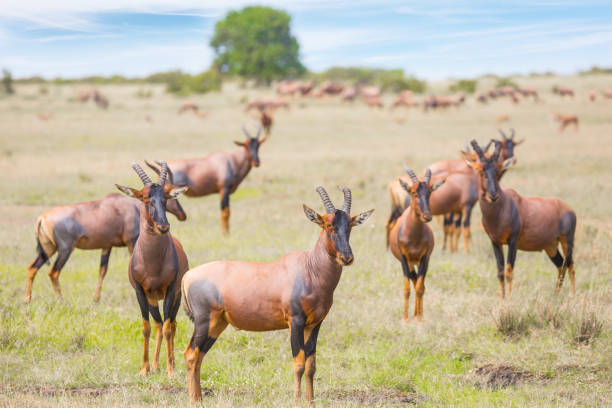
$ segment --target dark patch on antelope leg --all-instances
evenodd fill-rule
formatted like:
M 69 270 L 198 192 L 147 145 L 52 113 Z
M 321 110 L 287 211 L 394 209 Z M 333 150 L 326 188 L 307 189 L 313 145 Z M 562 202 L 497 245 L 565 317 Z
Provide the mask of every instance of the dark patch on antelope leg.
M 506 267 L 505 276 L 508 286 L 508 295 L 510 299 L 512 294 L 513 273 L 517 252 L 517 237 L 513 235 L 508 241 L 507 263 Z
M 504 255 L 501 247 L 492 241 L 491 241 L 493 248 L 497 266 L 497 274 L 500 285 L 500 295 L 502 299 L 505 297 L 504 270 Z
M 558 250 L 557 251 L 554 257 L 551 257 L 549 256 L 550 259 L 557 268 L 558 268 L 562 267 L 564 259 L 563 258 Z
M 409 279 L 413 281 L 417 279 L 417 275 L 415 271 L 410 269 L 410 268 L 406 259 L 404 255 L 402 253 L 401 258 L 401 262 L 404 276 Z

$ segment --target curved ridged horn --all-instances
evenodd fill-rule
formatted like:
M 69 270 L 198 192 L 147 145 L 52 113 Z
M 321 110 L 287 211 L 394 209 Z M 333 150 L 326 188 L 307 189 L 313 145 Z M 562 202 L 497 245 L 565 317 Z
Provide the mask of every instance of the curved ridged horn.
M 501 135 L 503 139 L 508 139 L 505 134 L 501 129 L 498 129 L 498 131 Z
M 478 155 L 479 159 L 483 160 L 485 158 L 483 150 L 481 148 L 476 141 L 476 140 L 473 139 L 470 143 L 473 149 L 476 153 Z
M 174 184 L 173 175 L 173 174 L 172 170 L 168 167 L 167 168 L 167 182 L 171 183 L 169 184 Z M 155 163 L 161 167 L 162 167 L 162 161 L 158 160 L 155 160 Z M 158 173 L 157 173 L 158 175 L 160 174 Z
M 145 164 L 151 169 L 159 176 L 160 172 L 160 169 L 156 166 L 147 160 L 145 160 Z M 158 161 L 155 161 L 155 163 L 157 163 L 159 165 Z
M 500 152 L 501 154 L 502 143 L 498 141 L 494 141 L 495 143 L 495 148 L 494 152 L 492 156 L 493 161 L 497 162 L 499 158 Z
M 342 209 L 346 214 L 350 214 L 351 207 L 352 201 L 352 196 L 351 191 L 350 189 L 346 187 L 338 186 L 338 189 L 342 191 L 344 195 L 344 200 Z
M 510 139 L 514 139 L 515 133 L 515 132 L 514 128 L 511 128 L 510 130 L 511 132 Z
M 243 132 L 247 137 L 249 140 L 251 137 L 244 124 L 241 126 Z
M 316 189 L 316 190 L 319 194 L 323 202 L 326 212 L 326 213 L 331 214 L 335 213 L 336 210 L 333 204 L 329 198 L 324 188 L 320 186 L 319 185 Z
M 418 179 L 414 171 L 409 168 L 404 164 L 404 169 L 411 179 L 413 183 L 418 183 Z
M 143 182 L 144 186 L 148 186 L 152 184 L 153 184 L 151 180 L 144 170 L 136 162 L 132 162 L 132 167 L 138 175 L 142 182 Z
M 424 178 L 424 182 L 427 184 L 429 184 L 431 177 L 431 170 L 428 168 L 427 167 Z
M 168 173 L 168 167 L 166 162 L 162 160 L 157 160 L 156 162 L 160 164 L 161 168 L 161 169 L 158 180 L 158 184 L 162 186 L 164 186 L 166 182 L 166 180 Z

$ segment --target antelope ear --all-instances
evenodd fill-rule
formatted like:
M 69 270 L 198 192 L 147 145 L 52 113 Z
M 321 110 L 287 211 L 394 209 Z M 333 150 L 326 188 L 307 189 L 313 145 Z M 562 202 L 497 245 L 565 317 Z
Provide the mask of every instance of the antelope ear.
M 351 221 L 351 225 L 352 227 L 360 225 L 368 219 L 374 211 L 374 209 L 372 209 L 367 211 L 363 212 L 356 216 L 352 217 Z
M 235 144 L 242 147 L 246 146 L 247 145 L 243 142 L 239 141 L 234 141 Z
M 142 197 L 142 192 L 139 190 L 115 184 L 115 185 L 121 192 L 130 197 L 136 198 L 137 199 L 141 199 Z
M 436 190 L 440 187 L 445 183 L 446 179 L 443 179 L 434 184 L 431 189 L 432 192 Z
M 400 184 L 404 190 L 410 193 L 411 186 L 410 185 L 400 178 L 401 179 L 398 179 Z
M 187 186 L 178 186 L 167 184 L 164 187 L 165 195 L 167 199 L 175 199 L 182 194 L 187 191 L 189 187 Z
M 322 217 L 312 209 L 304 204 L 303 205 L 303 209 L 306 216 L 309 220 L 323 228 L 325 223 Z
M 512 158 L 506 159 L 503 163 L 501 169 L 502 172 L 507 170 L 514 165 L 515 165 L 516 161 L 516 160 L 513 156 Z
M 470 167 L 475 170 L 477 170 L 477 162 L 473 153 L 469 153 L 465 152 L 462 151 L 461 153 L 464 160 L 466 164 Z

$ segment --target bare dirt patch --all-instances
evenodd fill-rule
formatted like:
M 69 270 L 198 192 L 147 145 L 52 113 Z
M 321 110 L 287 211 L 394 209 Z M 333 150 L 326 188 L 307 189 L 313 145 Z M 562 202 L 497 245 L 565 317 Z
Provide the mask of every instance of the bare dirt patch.
M 511 366 L 500 364 L 487 364 L 477 368 L 475 371 L 477 378 L 476 385 L 481 388 L 504 388 L 517 385 L 518 383 L 529 382 L 537 382 L 545 380 L 547 378 L 534 372 L 524 371 Z

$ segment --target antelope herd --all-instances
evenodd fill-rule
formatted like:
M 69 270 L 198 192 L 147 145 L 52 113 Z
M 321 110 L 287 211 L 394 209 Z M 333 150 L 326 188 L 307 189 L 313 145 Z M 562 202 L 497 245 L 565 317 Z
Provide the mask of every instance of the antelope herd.
M 294 397 L 300 399 L 302 376 L 306 376 L 306 400 L 312 403 L 317 341 L 321 324 L 330 310 L 343 267 L 353 264 L 354 256 L 349 241 L 352 228 L 364 223 L 374 210 L 351 216 L 352 194 L 348 187 L 339 187 L 345 197 L 341 209 L 336 208 L 323 187 L 316 188 L 326 212 L 322 215 L 303 204 L 306 218 L 322 228 L 312 250 L 290 252 L 274 262 L 214 261 L 189 269 L 187 256 L 179 240 L 170 234 L 167 211 L 183 222 L 187 217 L 178 200 L 178 196 L 197 197 L 218 193 L 220 197 L 221 232 L 229 235 L 230 198 L 253 167 L 260 167 L 259 149 L 270 137 L 274 111 L 290 105 L 283 97 L 338 95 L 345 101 L 354 101 L 360 96 L 369 106 L 382 106 L 380 88 L 371 86 L 346 87 L 328 80 L 315 88 L 314 82 L 282 81 L 276 89 L 280 97 L 251 100 L 245 110 L 258 109 L 260 124 L 254 136 L 243 126 L 244 139 L 234 142 L 239 148 L 232 152 L 215 152 L 202 157 L 145 163 L 159 177 L 155 183 L 136 162 L 132 166 L 143 185 L 140 189 L 115 185 L 127 197 L 114 193 L 95 201 L 55 207 L 39 216 L 35 224 L 37 255 L 27 268 L 26 303 L 31 302 L 34 277 L 42 265 L 58 254 L 49 274 L 54 291 L 60 297 L 59 275 L 73 249 L 102 249 L 99 276 L 94 301 L 98 302 L 112 247 L 126 246 L 130 254 L 128 276 L 141 310 L 144 345 L 140 374 L 144 376 L 158 369 L 162 339 L 166 344 L 168 376 L 175 372 L 174 347 L 177 315 L 181 302 L 195 329 L 184 352 L 190 401 L 201 401 L 200 370 L 204 358 L 227 325 L 251 332 L 289 329 L 294 371 Z M 491 139 L 485 147 L 472 140 L 460 153 L 459 158 L 438 161 L 427 167 L 420 177 L 405 165 L 405 174 L 387 184 L 392 210 L 385 227 L 388 251 L 400 262 L 403 274 L 403 320 L 407 322 L 411 284 L 415 292 L 414 319 L 422 320 L 426 276 L 434 248 L 434 235 L 429 223 L 435 215 L 443 218 L 443 250 L 449 245 L 451 254 L 458 250 L 460 236 L 463 231 L 465 253 L 469 253 L 472 209 L 478 204 L 482 214 L 482 224 L 491 242 L 495 256 L 500 298 L 511 297 L 517 251 L 544 251 L 559 271 L 554 291 L 559 291 L 567 271 L 571 282 L 571 292 L 575 294 L 574 244 L 577 216 L 570 206 L 555 198 L 522 196 L 514 190 L 499 186 L 504 173 L 517 163 L 514 148 L 522 143 L 511 129 L 510 137 L 500 130 L 501 139 Z M 430 95 L 419 102 L 411 91 L 403 91 L 393 102 L 393 108 L 423 105 L 425 110 L 462 105 L 466 99 L 464 93 L 448 97 Z M 516 103 L 519 95 L 539 100 L 538 91 L 505 87 L 475 95 L 479 103 L 505 96 Z M 156 327 L 154 361 L 149 364 L 150 315 Z M 563 130 L 569 123 L 578 126 L 577 116 L 553 114 Z M 78 100 L 105 100 L 98 91 L 87 88 Z M 185 101 L 178 112 L 200 112 L 196 103 Z M 574 96 L 568 88 L 555 88 L 555 94 Z M 498 124 L 510 119 L 507 115 L 498 119 Z M 501 248 L 508 246 L 506 262 Z

